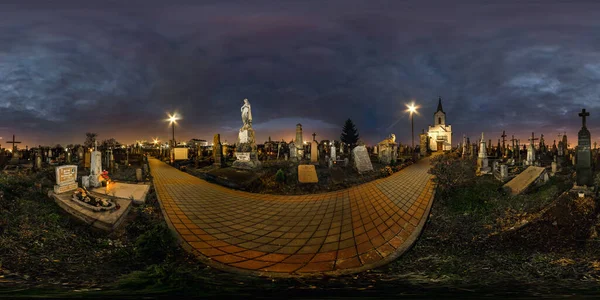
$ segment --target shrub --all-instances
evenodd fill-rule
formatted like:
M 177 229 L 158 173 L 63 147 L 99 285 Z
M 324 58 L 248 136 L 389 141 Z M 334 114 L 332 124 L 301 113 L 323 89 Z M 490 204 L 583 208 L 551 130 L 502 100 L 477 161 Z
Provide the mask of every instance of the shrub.
M 281 169 L 279 169 L 276 173 L 275 178 L 277 182 L 281 183 L 285 182 L 285 174 L 283 170 Z
M 152 262 L 161 262 L 166 259 L 168 255 L 172 253 L 176 248 L 177 242 L 173 234 L 167 226 L 161 223 L 158 223 L 149 230 L 138 237 L 135 243 L 137 257 L 147 259 Z
M 449 154 L 444 154 L 436 156 L 432 160 L 432 167 L 429 171 L 429 173 L 435 176 L 434 181 L 437 185 L 438 189 L 443 193 L 447 192 L 451 189 L 465 185 L 471 182 L 475 179 L 475 165 L 472 160 L 460 159 L 454 152 Z

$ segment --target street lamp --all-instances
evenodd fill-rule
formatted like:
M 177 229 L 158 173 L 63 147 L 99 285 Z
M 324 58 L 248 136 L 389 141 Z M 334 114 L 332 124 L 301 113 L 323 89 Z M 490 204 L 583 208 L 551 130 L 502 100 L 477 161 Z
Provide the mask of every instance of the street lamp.
M 180 119 L 175 112 L 173 115 L 169 114 L 169 116 L 168 120 L 172 126 L 172 145 L 174 148 L 175 144 L 174 131 L 174 127 L 176 123 L 176 121 Z
M 414 114 L 418 114 L 417 110 L 415 110 L 419 107 L 414 105 L 416 104 L 413 102 L 409 104 L 406 104 L 407 109 L 406 111 L 410 113 L 411 121 L 411 126 L 412 140 L 412 144 L 413 154 L 414 152 L 415 147 L 414 144 Z

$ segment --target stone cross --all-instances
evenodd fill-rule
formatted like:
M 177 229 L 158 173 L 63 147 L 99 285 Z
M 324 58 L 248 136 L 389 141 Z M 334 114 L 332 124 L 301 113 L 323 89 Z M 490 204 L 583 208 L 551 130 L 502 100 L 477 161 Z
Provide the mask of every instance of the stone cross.
M 316 141 L 316 133 L 314 133 L 312 135 L 313 137 L 313 141 Z
M 94 143 L 94 151 L 97 151 L 97 140 L 95 140 Z
M 510 140 L 512 143 L 512 151 L 514 152 L 515 150 L 515 142 L 518 140 L 514 138 L 514 135 L 512 135 L 512 139 Z M 513 154 L 514 157 L 514 153 Z
M 503 130 L 503 134 L 501 135 L 502 139 L 502 148 L 504 151 L 505 147 L 505 138 L 508 136 L 504 133 L 506 132 Z
M 534 132 L 532 132 L 531 140 L 530 138 L 529 141 L 530 139 L 530 144 L 533 145 L 536 139 L 537 140 L 540 138 L 534 138 Z
M 589 113 L 588 111 L 587 113 L 585 109 L 582 109 L 582 112 L 578 114 L 581 118 L 582 116 L 582 128 L 586 128 L 586 117 L 591 115 Z
M 15 144 L 22 143 L 19 141 L 15 141 L 15 135 L 13 135 L 13 137 L 12 141 L 6 142 L 13 145 L 13 153 L 17 153 L 16 152 L 17 149 Z

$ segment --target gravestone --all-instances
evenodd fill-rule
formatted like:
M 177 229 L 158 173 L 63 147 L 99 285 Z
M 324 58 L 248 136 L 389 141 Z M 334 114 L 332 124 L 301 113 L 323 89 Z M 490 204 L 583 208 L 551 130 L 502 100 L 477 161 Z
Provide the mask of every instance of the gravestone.
M 83 160 L 84 152 L 83 148 L 81 146 L 77 148 L 78 161 L 81 162 Z
M 530 139 L 529 138 L 530 144 L 527 150 L 527 165 L 534 165 L 534 161 L 536 160 L 534 144 L 535 140 L 538 140 L 538 138 L 534 138 L 534 134 L 532 131 L 532 135 Z
M 302 130 L 302 125 L 297 123 L 296 128 L 296 137 L 294 141 L 295 142 L 296 150 L 297 155 L 296 156 L 298 160 L 299 160 L 303 159 L 304 155 L 304 151 L 303 144 L 304 146 Z
M 577 160 L 576 163 L 576 184 L 579 186 L 586 186 L 590 187 L 593 186 L 593 177 L 591 165 L 592 161 L 591 152 L 591 136 L 589 131 L 586 126 L 586 117 L 590 115 L 584 108 L 578 116 L 582 117 L 582 127 L 578 134 Z
M 314 165 L 298 165 L 298 181 L 301 183 L 318 183 L 318 179 L 315 167 Z
M 77 189 L 78 187 L 76 180 L 77 178 L 77 166 L 73 165 L 66 165 L 55 168 L 56 176 L 56 184 L 54 187 L 54 193 L 59 194 L 71 191 Z
M 13 140 L 6 143 L 12 144 L 12 154 L 11 163 L 16 164 L 18 164 L 19 160 L 19 152 L 16 144 L 22 143 L 20 141 L 16 141 L 15 139 L 15 135 L 13 135 Z
M 84 159 L 84 168 L 90 168 L 91 166 L 91 152 L 85 152 Z
M 297 160 L 297 151 L 296 147 L 295 142 L 292 141 L 289 145 L 289 158 L 293 161 Z
M 378 157 L 380 162 L 386 165 L 390 164 L 393 157 L 393 150 L 396 144 L 395 141 L 395 134 L 390 134 L 388 138 L 378 143 L 379 152 Z
M 222 145 L 220 139 L 220 134 L 215 134 L 213 138 L 213 158 L 214 162 L 213 165 L 219 167 L 224 167 L 225 164 L 222 152 Z
M 331 152 L 330 154 L 331 160 L 336 160 L 337 158 L 337 156 L 335 144 L 334 142 L 330 142 L 332 143 L 331 145 L 331 149 L 330 147 Z
M 365 173 L 366 172 L 373 171 L 373 167 L 369 156 L 366 148 L 364 145 L 360 145 L 355 147 L 352 151 L 353 157 L 354 162 L 353 162 L 356 167 L 359 174 Z
M 480 174 L 485 174 L 490 173 L 491 169 L 488 165 L 487 151 L 485 139 L 484 141 L 484 134 L 482 131 L 482 134 L 480 144 L 480 148 L 477 161 Z
M 102 166 L 102 156 L 101 152 L 97 150 L 97 142 L 95 142 L 95 148 L 93 152 L 91 153 L 90 172 L 90 179 L 89 179 L 91 188 L 92 187 L 97 187 L 101 186 L 102 178 L 101 180 Z
M 318 144 L 317 142 L 313 140 L 311 143 L 310 164 L 318 164 Z
M 553 161 L 551 164 L 552 171 L 552 175 L 556 174 L 558 170 L 558 165 L 556 161 Z
M 420 153 L 423 157 L 424 156 L 427 154 L 427 150 L 428 134 L 424 133 L 421 133 L 420 136 Z
M 40 155 L 36 155 L 35 160 L 36 171 L 37 169 L 38 171 L 42 169 L 42 157 Z
M 548 175 L 544 167 L 530 166 L 528 168 L 503 186 L 507 191 L 514 195 L 520 194 L 528 188 L 533 184 L 538 184 L 546 182 L 548 179 Z
M 506 181 L 504 180 L 508 179 L 509 174 L 508 171 L 508 166 L 506 164 L 502 164 L 501 166 L 500 164 L 500 177 L 502 181 Z

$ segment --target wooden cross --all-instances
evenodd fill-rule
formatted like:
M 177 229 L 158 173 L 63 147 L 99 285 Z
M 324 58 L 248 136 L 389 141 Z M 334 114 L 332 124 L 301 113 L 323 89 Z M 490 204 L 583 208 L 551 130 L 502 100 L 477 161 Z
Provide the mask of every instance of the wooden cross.
M 582 128 L 586 128 L 586 117 L 591 115 L 589 113 L 588 111 L 587 113 L 585 109 L 582 109 L 582 112 L 578 114 L 581 118 L 582 116 Z
M 505 149 L 505 137 L 507 137 L 507 135 L 506 135 L 504 130 L 503 129 L 503 134 L 501 135 L 502 139 L 502 148 Z
M 6 143 L 14 144 L 13 145 L 13 153 L 17 151 L 16 145 L 14 145 L 22 142 L 18 141 L 15 141 L 15 135 L 13 135 L 13 140 Z
M 534 132 L 532 132 L 532 136 L 530 140 L 529 138 L 530 142 L 530 144 L 533 145 L 536 139 L 537 140 L 540 138 L 534 138 Z

